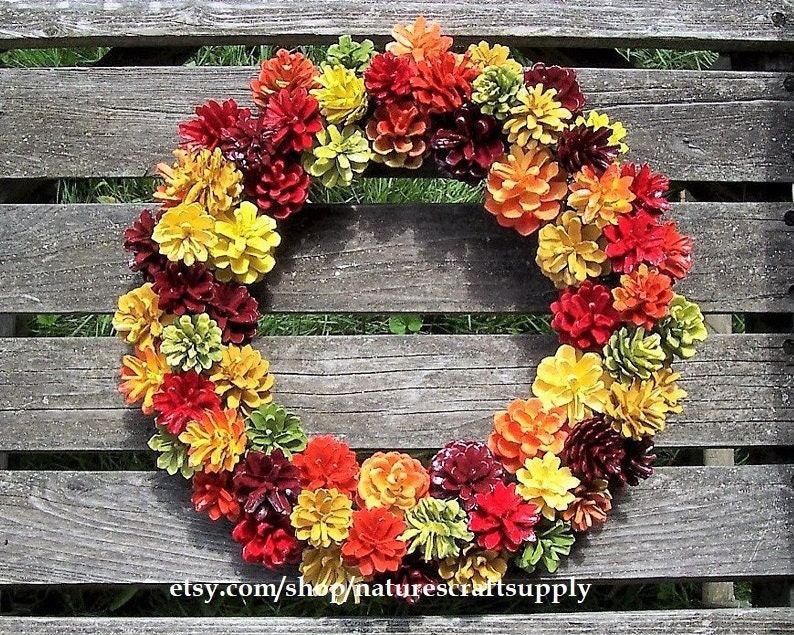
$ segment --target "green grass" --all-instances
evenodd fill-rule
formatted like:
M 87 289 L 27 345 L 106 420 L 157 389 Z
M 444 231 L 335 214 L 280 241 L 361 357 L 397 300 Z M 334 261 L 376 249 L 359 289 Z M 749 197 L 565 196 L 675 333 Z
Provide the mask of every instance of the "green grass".
M 665 49 L 618 49 L 619 53 L 636 67 L 647 69 L 705 70 L 711 67 L 720 55 L 715 51 L 685 51 Z

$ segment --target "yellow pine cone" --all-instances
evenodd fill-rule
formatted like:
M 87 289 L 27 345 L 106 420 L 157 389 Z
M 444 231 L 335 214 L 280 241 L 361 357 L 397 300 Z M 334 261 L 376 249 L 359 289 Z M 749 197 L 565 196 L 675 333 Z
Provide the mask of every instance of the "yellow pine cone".
M 536 378 L 532 385 L 532 393 L 540 399 L 546 409 L 557 407 L 566 407 L 568 422 L 571 427 L 594 412 L 604 413 L 609 395 L 609 391 L 605 386 L 603 369 L 601 356 L 596 353 L 583 353 L 568 344 L 560 346 L 554 356 L 544 358 L 538 366 Z
M 198 262 L 204 263 L 208 260 L 210 248 L 214 247 L 217 241 L 215 230 L 215 219 L 207 213 L 199 203 L 186 203 L 171 208 L 164 213 L 153 230 L 152 239 L 159 244 L 159 252 L 173 262 L 183 261 L 185 265 L 190 266 Z
M 321 74 L 315 79 L 321 86 L 310 91 L 319 104 L 321 113 L 329 123 L 347 125 L 360 119 L 367 113 L 368 101 L 367 94 L 363 78 L 357 76 L 355 72 L 340 65 L 331 65 L 323 64 L 321 68 Z
M 505 121 L 503 131 L 507 134 L 509 143 L 524 147 L 536 142 L 545 145 L 553 144 L 566 128 L 566 124 L 571 118 L 573 113 L 562 107 L 561 103 L 555 99 L 557 94 L 556 89 L 544 90 L 543 84 L 538 84 L 529 89 L 521 89 L 517 96 L 519 104 L 510 109 L 510 117 Z
M 307 547 L 303 549 L 302 558 L 299 569 L 304 581 L 316 588 L 328 590 L 332 588 L 341 589 L 365 580 L 357 567 L 346 563 L 341 554 L 341 546 L 333 543 L 328 547 L 324 548 Z M 344 594 L 337 593 L 331 600 L 338 604 L 342 604 L 345 600 Z M 351 592 L 347 599 L 353 599 L 357 605 L 360 601 L 359 595 Z
M 505 575 L 508 565 L 507 560 L 501 553 L 496 551 L 478 549 L 475 545 L 471 544 L 464 548 L 459 556 L 446 558 L 439 562 L 439 575 L 449 583 L 459 585 L 468 585 L 470 589 L 487 587 L 488 583 L 495 584 Z
M 166 375 L 170 373 L 170 368 L 164 356 L 152 347 L 142 349 L 136 348 L 133 355 L 126 355 L 122 358 L 121 381 L 119 391 L 125 398 L 125 402 L 129 405 L 143 399 L 142 412 L 147 415 L 153 413 L 153 396 L 160 390 Z
M 244 452 L 247 440 L 244 421 L 236 409 L 230 409 L 213 411 L 205 410 L 199 419 L 188 423 L 185 429 L 179 436 L 179 440 L 190 446 L 188 453 L 188 465 L 196 469 L 202 469 L 207 472 L 214 473 L 232 470 Z
M 561 467 L 560 458 L 548 452 L 541 458 L 537 457 L 525 460 L 524 467 L 515 472 L 519 483 L 516 487 L 516 492 L 526 500 L 538 506 L 540 513 L 546 518 L 553 521 L 557 511 L 564 511 L 575 500 L 575 496 L 572 492 L 580 483 L 579 479 L 573 476 L 570 469 L 566 467 Z
M 667 414 L 672 413 L 679 413 L 683 410 L 678 402 L 686 396 L 686 392 L 678 387 L 674 382 L 681 376 L 668 369 L 663 369 L 652 374 L 649 380 L 634 379 L 630 384 L 615 382 L 611 385 L 609 397 L 606 406 L 606 412 L 610 417 L 614 429 L 618 431 L 625 437 L 637 440 L 645 436 L 651 436 L 665 429 Z
M 583 224 L 581 219 L 575 212 L 567 211 L 556 222 L 542 227 L 539 233 L 536 261 L 543 273 L 560 289 L 570 286 L 579 286 L 589 277 L 594 278 L 610 273 L 610 262 L 604 251 L 606 239 L 602 236 L 602 231 L 594 224 Z
M 195 151 L 179 149 L 172 152 L 178 161 L 171 166 L 161 162 L 157 167 L 158 173 L 163 177 L 165 184 L 158 187 L 154 195 L 155 200 L 159 200 L 165 208 L 187 203 L 197 203 L 213 217 L 230 210 L 238 202 L 243 188 L 243 176 L 234 163 L 224 158 L 221 149 L 217 148 L 213 151 L 206 149 Z
M 227 408 L 238 408 L 246 415 L 264 403 L 268 403 L 273 400 L 270 391 L 274 383 L 274 376 L 269 373 L 269 361 L 263 358 L 260 352 L 249 345 L 241 347 L 234 345 L 229 345 L 223 348 L 220 361 L 212 367 L 209 379 L 215 384 L 215 391 L 225 402 Z
M 501 66 L 506 65 L 518 73 L 523 72 L 523 67 L 516 61 L 510 58 L 511 53 L 509 48 L 503 45 L 497 44 L 492 45 L 485 41 L 481 41 L 477 44 L 471 44 L 468 49 L 473 63 L 477 63 L 482 68 L 489 66 Z
M 263 278 L 265 274 L 272 270 L 275 264 L 273 252 L 282 240 L 276 230 L 276 221 L 269 216 L 259 215 L 257 206 L 245 200 L 235 211 L 218 217 L 215 227 L 217 242 L 211 249 L 212 262 L 216 269 L 216 277 L 223 282 L 233 280 L 242 284 L 252 284 Z
M 585 223 L 595 223 L 598 227 L 602 228 L 609 224 L 617 224 L 619 215 L 632 212 L 631 201 L 635 200 L 635 196 L 630 190 L 633 180 L 631 176 L 620 177 L 620 168 L 617 164 L 613 164 L 599 177 L 590 166 L 585 166 L 574 175 L 574 182 L 569 185 L 570 193 L 567 204 L 580 215 Z
M 145 284 L 121 296 L 118 303 L 118 309 L 113 316 L 112 325 L 122 340 L 138 348 L 147 348 L 154 347 L 156 338 L 160 337 L 164 328 L 170 321 L 170 316 L 165 315 L 158 305 L 159 297 L 153 292 L 151 282 Z
M 321 488 L 316 490 L 304 490 L 299 494 L 297 503 L 290 516 L 291 525 L 297 530 L 295 534 L 298 540 L 303 540 L 315 547 L 329 547 L 334 543 L 340 543 L 348 537 L 349 529 L 352 524 L 352 500 L 345 494 L 339 492 L 336 488 L 328 489 Z

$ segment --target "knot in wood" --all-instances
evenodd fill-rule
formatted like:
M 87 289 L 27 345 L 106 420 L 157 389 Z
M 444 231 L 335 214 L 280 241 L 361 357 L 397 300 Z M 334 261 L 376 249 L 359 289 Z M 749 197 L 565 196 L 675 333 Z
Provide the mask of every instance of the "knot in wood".
M 785 26 L 787 21 L 787 17 L 785 13 L 778 11 L 771 13 L 771 20 L 774 26 L 781 27 Z

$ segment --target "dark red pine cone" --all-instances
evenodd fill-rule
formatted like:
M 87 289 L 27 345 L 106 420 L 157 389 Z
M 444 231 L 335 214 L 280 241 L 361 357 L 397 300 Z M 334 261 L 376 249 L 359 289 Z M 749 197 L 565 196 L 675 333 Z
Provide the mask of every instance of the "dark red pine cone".
M 283 151 L 292 151 L 298 153 L 312 146 L 313 140 L 313 135 L 322 129 L 322 121 L 317 100 L 304 88 L 299 88 L 291 92 L 285 89 L 270 97 L 267 103 L 267 107 L 262 116 L 262 125 L 272 131 L 271 141 L 275 147 Z
M 600 351 L 621 323 L 620 314 L 613 308 L 613 299 L 610 288 L 606 285 L 596 284 L 587 279 L 580 287 L 569 287 L 561 291 L 559 299 L 551 304 L 552 320 L 550 325 L 559 335 L 560 344 L 569 344 L 584 351 Z
M 310 178 L 296 156 L 288 158 L 281 157 L 264 160 L 254 169 L 246 174 L 245 189 L 246 195 L 252 198 L 261 211 L 278 219 L 284 219 L 302 208 L 308 197 L 310 182 Z
M 280 448 L 268 455 L 257 451 L 249 451 L 243 460 L 235 466 L 232 479 L 234 489 L 233 494 L 246 514 L 251 514 L 257 522 L 275 522 L 282 517 L 289 516 L 300 492 L 299 471 L 297 467 L 287 460 Z
M 288 517 L 283 517 L 273 522 L 265 521 L 257 521 L 253 516 L 246 514 L 238 521 L 232 532 L 232 537 L 235 542 L 243 545 L 242 556 L 243 560 L 250 563 L 261 564 L 270 569 L 277 568 L 287 564 L 295 564 L 299 562 L 302 550 L 302 545 L 296 538 Z
M 179 315 L 201 313 L 205 311 L 207 304 L 212 299 L 215 285 L 215 279 L 211 272 L 202 264 L 196 264 L 188 266 L 181 262 L 168 262 L 163 269 L 157 272 L 154 276 L 153 290 L 159 297 L 158 304 L 159 308 L 167 313 Z
M 264 117 L 256 117 L 242 111 L 240 116 L 235 124 L 225 129 L 225 134 L 218 144 L 225 158 L 234 162 L 239 170 L 243 172 L 247 181 L 251 172 L 259 170 L 262 163 L 267 162 L 274 153 L 275 149 L 272 141 L 273 131 L 266 123 Z
M 243 344 L 248 342 L 256 335 L 259 317 L 257 300 L 251 296 L 246 286 L 233 283 L 215 283 L 213 296 L 207 305 L 206 311 L 211 319 L 215 320 L 222 331 L 222 339 L 223 343 Z
M 553 88 L 557 91 L 556 99 L 565 108 L 575 115 L 581 113 L 586 103 L 586 99 L 579 86 L 576 74 L 573 69 L 556 66 L 547 66 L 542 63 L 536 63 L 530 68 L 524 69 L 524 83 L 527 88 L 533 88 L 538 84 L 542 84 L 546 90 Z
M 646 436 L 637 441 L 630 439 L 625 439 L 625 456 L 622 462 L 620 476 L 612 480 L 618 485 L 622 485 L 626 483 L 633 486 L 638 485 L 640 479 L 644 480 L 650 477 L 654 471 L 652 466 L 657 457 L 653 454 L 654 446 L 654 442 L 652 437 Z
M 632 204 L 636 210 L 643 210 L 651 214 L 659 214 L 667 212 L 670 208 L 670 203 L 664 196 L 669 188 L 669 180 L 665 175 L 652 172 L 648 164 L 638 165 L 629 163 L 623 165 L 621 169 L 621 176 L 631 176 L 633 180 L 630 190 L 636 197 Z
M 442 582 L 438 574 L 438 563 L 428 562 L 415 555 L 408 554 L 403 560 L 397 571 L 375 579 L 384 581 L 391 580 L 395 588 L 394 597 L 410 605 L 416 604 L 424 597 L 426 593 L 415 593 L 415 590 L 432 589 Z
M 140 271 L 147 282 L 153 282 L 155 274 L 164 268 L 168 260 L 165 256 L 159 253 L 159 246 L 152 238 L 152 233 L 161 214 L 153 215 L 149 209 L 144 209 L 132 225 L 124 231 L 124 249 L 134 254 L 128 265 L 132 271 Z
M 580 422 L 573 426 L 560 455 L 562 462 L 569 467 L 574 474 L 587 484 L 599 479 L 610 480 L 619 483 L 625 482 L 626 478 L 624 462 L 627 454 L 624 445 L 625 439 L 600 414 Z
M 432 459 L 429 470 L 430 478 L 430 493 L 433 497 L 446 499 L 459 498 L 464 508 L 468 510 L 474 506 L 476 494 L 492 492 L 497 483 L 502 482 L 504 475 L 504 467 L 482 442 L 469 440 L 459 440 L 447 443 Z
M 582 166 L 589 166 L 600 176 L 614 161 L 619 154 L 620 148 L 616 145 L 609 145 L 608 141 L 611 134 L 611 129 L 607 127 L 600 128 L 596 130 L 589 126 L 581 124 L 563 132 L 558 140 L 557 149 L 557 157 L 560 163 L 568 173 L 573 174 L 581 170 Z
M 492 116 L 482 114 L 474 104 L 464 104 L 453 113 L 451 127 L 441 127 L 436 131 L 431 140 L 434 157 L 441 171 L 449 177 L 474 185 L 486 177 L 491 166 L 505 151 L 501 124 Z
M 385 104 L 398 101 L 410 95 L 411 91 L 410 79 L 417 72 L 410 56 L 396 56 L 390 52 L 375 54 L 363 75 L 366 88 L 369 94 L 376 102 Z
M 240 108 L 234 99 L 229 99 L 220 104 L 215 101 L 211 100 L 195 109 L 197 118 L 180 123 L 178 127 L 179 136 L 183 139 L 179 146 L 194 149 L 205 148 L 211 151 L 218 147 L 223 139 L 227 137 L 226 130 L 235 126 L 240 119 L 250 117 L 250 108 Z

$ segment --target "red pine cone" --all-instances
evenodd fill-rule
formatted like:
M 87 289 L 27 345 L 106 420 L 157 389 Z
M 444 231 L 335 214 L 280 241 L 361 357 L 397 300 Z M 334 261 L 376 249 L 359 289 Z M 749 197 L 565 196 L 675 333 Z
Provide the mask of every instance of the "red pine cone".
M 542 84 L 546 90 L 553 88 L 557 91 L 556 99 L 565 108 L 575 115 L 580 113 L 586 104 L 586 99 L 579 86 L 576 74 L 573 69 L 556 66 L 547 66 L 542 63 L 536 63 L 530 68 L 524 69 L 524 83 L 527 88 L 532 88 L 538 84 Z
M 268 455 L 257 451 L 249 451 L 241 462 L 236 465 L 233 474 L 234 495 L 241 505 L 244 512 L 252 515 L 257 522 L 275 522 L 282 517 L 289 516 L 300 492 L 299 473 L 298 468 L 288 461 L 281 450 L 277 448 Z
M 312 146 L 314 136 L 322 127 L 318 101 L 304 88 L 299 88 L 292 92 L 283 89 L 269 98 L 267 107 L 262 116 L 262 125 L 272 131 L 271 141 L 275 147 L 287 151 L 293 151 L 299 153 Z
M 476 506 L 470 513 L 469 529 L 475 533 L 477 543 L 480 547 L 490 550 L 516 552 L 523 542 L 535 542 L 537 538 L 533 529 L 540 519 L 538 507 L 526 501 L 516 493 L 514 482 L 507 485 L 499 481 L 492 491 L 478 494 L 475 498 Z
M 558 139 L 557 148 L 557 156 L 558 160 L 568 173 L 573 174 L 581 170 L 583 166 L 589 166 L 600 176 L 612 164 L 619 154 L 620 150 L 619 145 L 609 145 L 609 138 L 611 134 L 611 128 L 603 127 L 596 130 L 589 126 L 581 124 L 564 131 Z
M 562 462 L 569 467 L 574 474 L 587 484 L 599 479 L 610 480 L 620 483 L 625 481 L 624 462 L 626 458 L 625 440 L 600 414 L 580 422 L 573 426 L 560 455 Z
M 492 164 L 505 153 L 505 148 L 501 124 L 492 116 L 483 114 L 474 104 L 465 104 L 454 112 L 451 128 L 439 128 L 433 136 L 431 144 L 436 162 L 443 173 L 452 178 L 474 185 L 486 177 Z
M 426 108 L 429 113 L 435 114 L 452 113 L 471 97 L 472 91 L 472 82 L 479 74 L 479 69 L 471 65 L 469 52 L 461 56 L 448 51 L 443 54 L 417 62 L 417 72 L 410 81 L 415 99 Z
M 569 287 L 561 291 L 559 299 L 551 304 L 552 320 L 550 325 L 559 335 L 560 344 L 569 344 L 583 351 L 600 351 L 621 323 L 620 315 L 613 306 L 613 298 L 609 287 L 586 280 L 579 288 Z
M 178 127 L 179 136 L 184 140 L 180 142 L 180 147 L 195 149 L 207 148 L 211 151 L 220 145 L 222 140 L 226 138 L 226 130 L 235 126 L 240 118 L 250 118 L 250 108 L 240 108 L 234 99 L 229 99 L 220 104 L 212 99 L 205 104 L 195 108 L 197 118 L 180 123 Z
M 416 69 L 410 56 L 396 56 L 390 52 L 376 54 L 371 60 L 363 75 L 366 88 L 369 94 L 376 102 L 384 104 L 398 101 L 411 94 L 411 78 L 415 74 Z
M 640 211 L 635 213 L 619 215 L 617 225 L 608 225 L 604 228 L 603 232 L 608 242 L 605 252 L 610 259 L 613 272 L 631 273 L 643 262 L 655 266 L 660 265 L 665 257 L 665 228 L 657 223 L 656 217 L 644 211 Z
M 502 482 L 504 475 L 503 465 L 496 459 L 486 445 L 478 441 L 460 440 L 447 443 L 432 459 L 429 470 L 430 478 L 430 496 L 446 499 L 459 498 L 464 508 L 468 510 L 474 506 L 475 495 L 491 492 L 498 483 Z
M 133 256 L 129 262 L 129 268 L 133 271 L 141 271 L 146 282 L 153 282 L 155 274 L 164 268 L 168 260 L 165 256 L 159 253 L 159 245 L 151 238 L 154 228 L 160 217 L 159 211 L 154 217 L 149 209 L 144 209 L 131 227 L 127 228 L 123 234 L 125 239 L 124 246 L 125 250 L 132 252 Z
M 222 331 L 222 339 L 223 343 L 243 344 L 251 340 L 257 333 L 259 316 L 257 300 L 251 296 L 246 286 L 231 283 L 216 283 L 214 287 L 214 293 L 207 305 L 206 311 L 211 319 L 215 320 Z
M 237 522 L 240 514 L 240 508 L 238 503 L 231 494 L 231 476 L 229 472 L 210 473 L 200 470 L 191 477 L 192 493 L 191 500 L 196 511 L 200 513 L 206 512 L 210 519 L 216 521 L 223 517 L 232 523 Z
M 278 219 L 284 219 L 301 209 L 308 198 L 310 182 L 310 178 L 297 158 L 276 157 L 269 160 L 262 160 L 257 169 L 251 171 L 246 175 L 245 188 L 246 195 L 252 198 L 261 211 Z
M 637 441 L 630 439 L 625 439 L 625 456 L 621 465 L 621 472 L 619 478 L 614 479 L 617 485 L 622 485 L 626 483 L 633 486 L 638 485 L 640 479 L 647 479 L 652 475 L 654 470 L 652 466 L 657 457 L 653 454 L 654 446 L 654 442 L 652 437 L 646 436 Z
M 215 393 L 215 386 L 213 382 L 206 379 L 194 371 L 194 369 L 183 373 L 165 375 L 163 384 L 158 392 L 153 396 L 153 407 L 158 414 L 156 420 L 157 425 L 165 426 L 168 432 L 174 435 L 181 434 L 189 422 L 199 418 L 205 410 L 215 410 L 221 407 L 219 396 Z
M 693 246 L 692 239 L 688 236 L 680 234 L 677 230 L 675 221 L 668 221 L 663 224 L 664 236 L 663 249 L 664 255 L 664 259 L 659 266 L 659 271 L 677 279 L 682 279 L 686 277 L 692 265 L 691 255 Z
M 205 311 L 207 304 L 212 299 L 215 285 L 215 279 L 211 272 L 202 264 L 187 266 L 180 262 L 168 262 L 165 267 L 154 275 L 153 291 L 158 295 L 158 307 L 167 313 L 179 315 L 201 313 Z
M 366 136 L 373 142 L 374 160 L 382 162 L 391 167 L 403 167 L 409 169 L 415 169 L 421 166 L 427 146 L 430 124 L 429 116 L 412 101 L 402 101 L 382 105 L 377 107 L 366 125 Z
M 629 190 L 636 196 L 633 202 L 634 208 L 638 210 L 642 209 L 651 214 L 660 214 L 670 210 L 670 204 L 664 195 L 669 188 L 669 180 L 665 175 L 653 173 L 648 164 L 637 165 L 629 163 L 622 166 L 621 171 L 621 177 L 631 176 L 633 180 Z
M 242 556 L 243 560 L 250 563 L 261 564 L 270 569 L 278 568 L 286 564 L 296 564 L 300 559 L 302 548 L 301 543 L 296 539 L 288 518 L 281 518 L 274 522 L 258 521 L 250 515 L 245 515 L 235 526 L 232 533 L 233 541 L 243 545 Z

